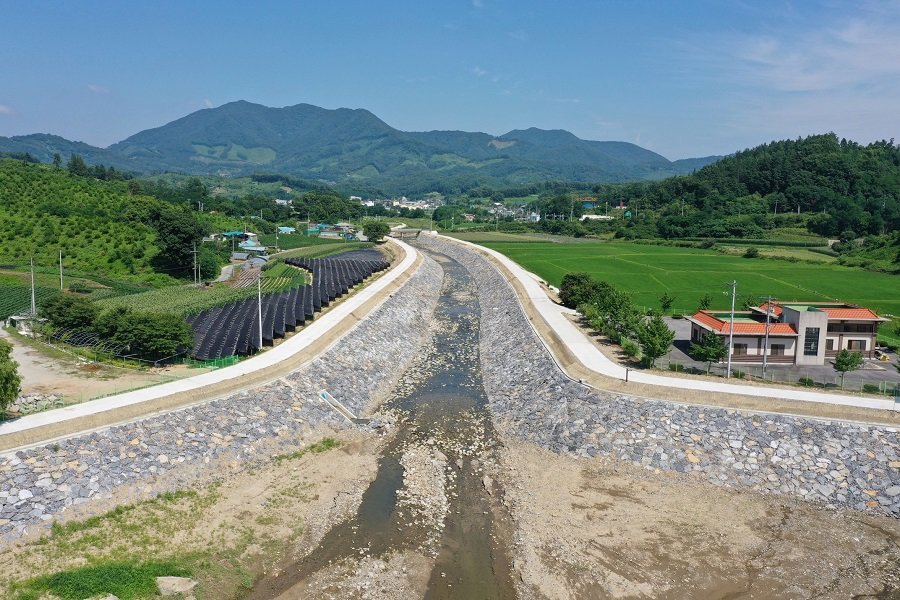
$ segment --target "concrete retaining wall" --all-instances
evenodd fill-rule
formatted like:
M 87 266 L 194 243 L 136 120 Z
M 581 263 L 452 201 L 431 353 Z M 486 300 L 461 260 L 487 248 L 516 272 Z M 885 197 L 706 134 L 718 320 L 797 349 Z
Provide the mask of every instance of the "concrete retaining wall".
M 331 348 L 308 365 L 267 386 L 173 412 L 0 457 L 0 536 L 17 537 L 29 526 L 50 523 L 70 507 L 94 501 L 97 505 L 112 492 L 127 486 L 139 497 L 163 491 L 157 483 L 175 490 L 216 476 L 216 466 L 228 461 L 241 467 L 266 459 L 275 452 L 289 452 L 303 446 L 305 437 L 316 427 L 325 424 L 337 428 L 345 426 L 345 420 L 316 398 L 319 390 L 325 389 L 357 413 L 365 412 L 387 392 L 416 355 L 423 340 L 440 291 L 442 271 L 434 261 L 426 258 L 413 276 L 392 297 Z
M 769 493 L 790 494 L 821 502 L 900 516 L 900 436 L 895 428 L 777 415 L 765 415 L 644 399 L 594 390 L 568 379 L 557 366 L 523 314 L 513 289 L 485 257 L 457 243 L 423 235 L 418 243 L 458 259 L 476 278 L 482 314 L 481 351 L 484 383 L 497 429 L 556 451 L 588 456 L 606 455 L 643 466 L 694 474 L 718 485 L 741 486 Z

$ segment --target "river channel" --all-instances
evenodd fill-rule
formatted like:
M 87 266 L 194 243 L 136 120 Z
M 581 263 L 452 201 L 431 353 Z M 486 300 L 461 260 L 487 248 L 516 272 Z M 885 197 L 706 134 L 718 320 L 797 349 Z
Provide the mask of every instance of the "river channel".
M 332 528 L 308 556 L 280 568 L 278 574 L 258 581 L 249 597 L 254 600 L 268 600 L 280 598 L 352 597 L 343 583 L 366 560 L 390 561 L 400 555 L 417 557 L 419 565 L 428 565 L 431 572 L 418 575 L 427 582 L 423 597 L 436 600 L 455 598 L 496 600 L 514 597 L 504 512 L 497 498 L 502 491 L 483 471 L 484 464 L 493 460 L 499 450 L 487 410 L 487 400 L 482 386 L 479 352 L 479 306 L 472 277 L 462 265 L 447 256 L 429 253 L 444 268 L 443 286 L 433 319 L 430 339 L 381 411 L 396 415 L 396 428 L 379 459 L 377 476 L 364 494 L 356 515 Z

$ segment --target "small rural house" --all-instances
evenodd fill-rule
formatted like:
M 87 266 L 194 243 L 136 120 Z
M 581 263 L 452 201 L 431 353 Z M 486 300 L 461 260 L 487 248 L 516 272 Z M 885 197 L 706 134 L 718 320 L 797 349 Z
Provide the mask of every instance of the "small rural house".
M 734 311 L 734 321 L 732 361 L 761 363 L 766 355 L 768 363 L 784 363 L 800 365 L 820 365 L 843 349 L 860 352 L 866 358 L 873 358 L 880 323 L 889 321 L 867 308 L 843 303 L 808 302 L 774 303 L 770 306 L 763 304 L 748 311 Z M 691 323 L 691 342 L 698 342 L 708 331 L 727 338 L 730 333 L 730 311 L 701 310 L 687 318 Z M 768 328 L 768 347 L 765 339 Z

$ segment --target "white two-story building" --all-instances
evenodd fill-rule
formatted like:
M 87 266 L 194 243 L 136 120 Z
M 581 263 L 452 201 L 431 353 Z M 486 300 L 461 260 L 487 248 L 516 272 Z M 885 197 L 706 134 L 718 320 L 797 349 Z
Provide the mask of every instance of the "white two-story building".
M 879 325 L 888 320 L 863 307 L 842 303 L 803 302 L 763 304 L 748 311 L 735 311 L 734 318 L 732 361 L 761 363 L 765 355 L 768 363 L 785 363 L 801 365 L 824 365 L 827 357 L 832 357 L 844 349 L 861 353 L 866 358 L 873 358 Z M 697 342 L 708 332 L 727 338 L 731 332 L 731 312 L 702 310 L 687 318 L 692 323 L 691 342 Z

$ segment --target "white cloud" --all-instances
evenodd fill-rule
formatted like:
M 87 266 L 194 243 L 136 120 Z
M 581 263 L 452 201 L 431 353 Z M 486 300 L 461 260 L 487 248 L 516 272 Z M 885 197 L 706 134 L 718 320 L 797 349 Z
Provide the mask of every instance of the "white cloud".
M 849 14 L 825 14 L 816 27 L 809 27 L 810 18 L 789 19 L 763 34 L 733 34 L 700 40 L 689 56 L 691 74 L 706 79 L 711 78 L 720 95 L 715 101 L 725 114 L 719 122 L 723 127 L 760 141 L 832 131 L 861 143 L 900 135 L 900 113 L 897 109 L 897 100 L 900 96 L 900 46 L 897 42 L 897 33 L 900 29 L 900 3 L 867 3 Z
M 555 101 L 559 103 L 568 104 L 577 104 L 581 102 L 580 98 L 573 97 L 571 98 L 556 98 Z
M 893 24 L 856 19 L 834 28 L 810 32 L 793 37 L 781 36 L 749 36 L 738 40 L 732 51 L 737 73 L 748 80 L 778 91 L 793 92 L 816 92 L 887 83 L 897 84 L 900 76 L 900 45 L 896 44 L 899 21 Z
M 85 87 L 91 92 L 95 94 L 106 94 L 110 92 L 109 88 L 105 86 L 94 84 L 89 84 Z
M 488 74 L 487 70 L 481 68 L 481 67 L 477 65 L 470 69 L 469 70 L 469 71 L 479 77 L 482 77 Z
M 521 41 L 525 41 L 528 39 L 528 35 L 524 29 L 517 29 L 517 30 L 509 32 L 508 35 L 511 38 Z
M 14 113 L 13 109 L 7 105 L 0 104 L 0 115 L 13 115 Z
M 480 9 L 484 7 L 484 3 L 483 0 L 471 0 L 472 6 L 475 8 Z
M 209 99 L 205 99 L 204 98 L 203 103 L 206 108 L 211 108 L 214 106 L 213 102 Z

